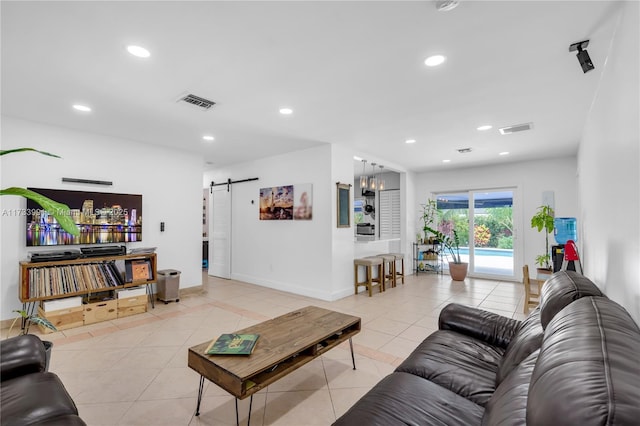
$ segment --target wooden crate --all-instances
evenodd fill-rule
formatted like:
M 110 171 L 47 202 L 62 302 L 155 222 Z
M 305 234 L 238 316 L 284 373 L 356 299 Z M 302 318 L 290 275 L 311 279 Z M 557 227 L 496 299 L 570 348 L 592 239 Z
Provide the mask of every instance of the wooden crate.
M 116 319 L 118 312 L 118 307 L 117 300 L 107 300 L 86 304 L 84 306 L 84 324 L 86 325 L 109 320 Z
M 51 311 L 44 311 L 42 307 L 38 307 L 38 314 L 39 316 L 48 320 L 59 330 L 63 330 L 81 326 L 84 324 L 83 306 L 77 306 L 79 307 L 74 307 Z M 41 332 L 46 334 L 53 333 L 53 331 L 41 325 L 38 325 Z
M 117 315 L 119 318 L 137 314 L 143 313 L 147 311 L 147 302 L 148 298 L 146 294 L 133 297 L 121 298 L 117 299 Z

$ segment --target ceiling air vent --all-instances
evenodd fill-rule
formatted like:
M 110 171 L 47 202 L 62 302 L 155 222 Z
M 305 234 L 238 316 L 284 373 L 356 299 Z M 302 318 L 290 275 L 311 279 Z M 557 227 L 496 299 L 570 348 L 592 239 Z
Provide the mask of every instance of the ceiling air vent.
M 182 101 L 206 110 L 210 109 L 216 103 L 207 99 L 191 94 L 186 95 L 182 96 L 178 99 L 179 102 Z
M 503 127 L 504 128 L 499 128 L 499 132 L 503 135 L 506 135 L 518 132 L 527 131 L 532 129 L 533 127 L 533 123 L 523 123 L 525 124 L 521 124 Z
M 462 154 L 466 153 L 470 153 L 472 150 L 472 148 L 468 147 L 470 148 L 466 148 L 458 149 L 457 151 Z

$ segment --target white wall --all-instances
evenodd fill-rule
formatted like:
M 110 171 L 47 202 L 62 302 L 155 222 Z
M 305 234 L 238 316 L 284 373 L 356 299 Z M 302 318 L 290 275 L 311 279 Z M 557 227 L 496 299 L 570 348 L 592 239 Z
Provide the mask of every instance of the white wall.
M 32 153 L 20 153 L 2 156 L 1 181 L 2 189 L 12 186 L 143 194 L 143 242 L 129 243 L 127 247 L 157 247 L 158 269 L 172 268 L 182 271 L 180 287 L 184 288 L 201 285 L 202 219 L 202 163 L 199 157 L 183 152 L 100 135 L 79 132 L 2 116 L 2 149 L 32 147 L 60 155 L 61 160 Z M 36 251 L 40 248 L 27 248 L 25 242 L 25 216 L 4 214 L 0 217 L 1 277 L 0 283 L 2 319 L 13 318 L 11 310 L 21 308 L 18 298 L 19 267 L 18 262 L 27 259 L 29 251 Z M 3 195 L 0 199 L 2 212 L 7 212 L 26 207 L 26 199 Z M 62 183 L 61 177 L 70 177 L 112 181 L 114 186 L 103 186 Z M 165 222 L 165 232 L 160 232 L 161 221 Z M 52 250 L 60 247 L 49 247 L 43 250 Z
M 203 184 L 206 188 L 212 182 L 223 182 L 257 177 L 259 180 L 232 185 L 232 227 L 231 278 L 250 283 L 325 300 L 334 300 L 350 294 L 353 290 L 353 269 L 354 247 L 353 210 L 350 228 L 337 228 L 337 194 L 336 183 L 353 183 L 353 152 L 348 148 L 328 144 L 323 146 L 262 159 L 204 173 Z M 265 187 L 302 184 L 313 183 L 313 219 L 309 221 L 259 221 L 259 189 Z
M 488 189 L 495 188 L 518 187 L 519 208 L 514 208 L 514 226 L 519 227 L 521 234 L 514 237 L 514 247 L 519 243 L 524 250 L 514 259 L 516 264 L 516 280 L 522 279 L 521 265 L 527 263 L 531 268 L 535 261 L 535 257 L 544 252 L 545 242 L 544 234 L 538 232 L 530 227 L 530 219 L 535 213 L 538 206 L 542 205 L 542 192 L 547 191 L 554 191 L 556 217 L 577 217 L 580 224 L 577 192 L 576 159 L 572 157 L 561 158 L 483 167 L 424 173 L 418 175 L 415 181 L 416 201 L 414 205 L 414 214 L 413 231 L 406 233 L 411 236 L 411 241 L 415 240 L 415 235 L 423 228 L 420 219 L 421 206 L 433 193 L 463 190 Z M 550 245 L 556 242 L 551 235 Z
M 332 269 L 330 293 L 330 300 L 334 300 L 353 293 L 353 281 L 354 237 L 354 212 L 352 207 L 354 198 L 354 188 L 352 187 L 350 193 L 350 228 L 337 228 L 337 191 L 336 182 L 348 184 L 354 181 L 353 160 L 353 152 L 341 146 L 331 145 L 331 179 L 329 183 L 331 194 L 331 220 L 329 226 L 332 231 L 332 242 L 331 253 Z
M 424 198 L 424 194 L 416 188 L 418 177 L 417 173 L 409 172 L 400 174 L 401 182 L 401 186 L 406 190 L 401 192 L 401 206 L 404 208 L 402 218 L 404 219 L 401 223 L 401 234 L 405 237 L 402 241 L 402 247 L 401 252 L 404 253 L 405 270 L 405 274 L 409 275 L 413 273 L 412 269 L 413 265 L 413 244 L 416 240 L 417 229 L 423 229 L 417 226 L 418 216 L 418 209 L 416 208 Z
M 331 299 L 332 259 L 332 241 L 335 212 L 335 185 L 331 163 L 332 153 L 330 144 L 319 147 L 271 157 L 205 173 L 204 182 L 206 187 L 212 182 L 225 182 L 229 179 L 239 180 L 257 177 L 259 180 L 232 185 L 232 227 L 231 278 L 268 287 L 327 300 Z M 313 184 L 313 218 L 309 221 L 274 221 L 259 220 L 259 190 L 266 187 L 301 184 Z M 347 182 L 353 181 L 353 170 Z
M 639 186 L 640 178 L 639 93 L 639 51 L 639 2 L 621 2 L 619 12 L 611 16 L 609 21 L 602 26 L 601 32 L 616 31 L 605 64 L 595 64 L 605 67 L 601 81 L 586 124 L 578 155 L 579 189 L 582 221 L 579 225 L 584 242 L 582 253 L 584 273 L 595 281 L 608 296 L 624 306 L 640 324 L 640 203 Z

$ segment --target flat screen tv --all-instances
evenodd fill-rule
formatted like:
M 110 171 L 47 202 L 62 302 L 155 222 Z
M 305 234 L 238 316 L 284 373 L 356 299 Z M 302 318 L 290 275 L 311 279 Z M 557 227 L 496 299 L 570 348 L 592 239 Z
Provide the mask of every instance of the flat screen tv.
M 32 200 L 27 200 L 26 241 L 26 246 L 46 246 L 136 242 L 142 240 L 142 195 L 35 188 L 27 188 L 55 201 L 65 204 L 69 207 L 71 216 L 80 229 L 80 234 L 76 237 L 64 231 L 59 225 L 56 220 Z

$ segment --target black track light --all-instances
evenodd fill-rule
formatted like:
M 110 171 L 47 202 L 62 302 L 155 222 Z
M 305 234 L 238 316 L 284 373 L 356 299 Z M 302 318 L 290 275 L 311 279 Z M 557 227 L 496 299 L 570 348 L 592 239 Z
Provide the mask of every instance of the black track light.
M 589 43 L 589 39 L 581 42 L 571 44 L 569 48 L 569 52 L 577 51 L 577 57 L 583 71 L 583 73 L 587 73 L 589 71 L 593 70 L 595 67 L 592 62 L 586 49 Z

